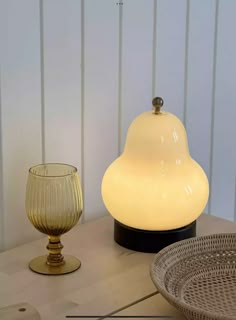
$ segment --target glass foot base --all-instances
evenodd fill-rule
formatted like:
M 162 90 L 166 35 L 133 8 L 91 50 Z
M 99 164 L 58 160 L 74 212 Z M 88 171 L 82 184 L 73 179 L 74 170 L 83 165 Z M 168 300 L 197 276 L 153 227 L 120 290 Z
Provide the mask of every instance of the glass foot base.
M 80 260 L 72 256 L 66 255 L 64 255 L 65 264 L 58 266 L 51 266 L 46 263 L 47 259 L 47 255 L 44 256 L 40 256 L 33 259 L 29 264 L 29 268 L 33 271 L 40 274 L 51 275 L 61 275 L 70 273 L 75 271 L 80 268 L 81 264 Z

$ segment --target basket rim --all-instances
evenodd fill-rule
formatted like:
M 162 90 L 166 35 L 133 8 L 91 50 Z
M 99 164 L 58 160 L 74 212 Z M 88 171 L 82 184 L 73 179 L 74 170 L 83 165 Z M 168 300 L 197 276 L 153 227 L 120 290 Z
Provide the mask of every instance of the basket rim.
M 183 310 L 187 310 L 191 312 L 194 312 L 200 315 L 208 317 L 214 317 L 215 320 L 235 320 L 235 316 L 230 316 L 220 315 L 191 305 L 183 301 L 178 300 L 178 299 L 167 291 L 165 287 L 164 287 L 158 283 L 154 276 L 154 270 L 160 259 L 168 252 L 172 249 L 183 246 L 186 243 L 190 243 L 194 244 L 195 242 L 204 241 L 211 239 L 217 239 L 220 237 L 224 237 L 228 238 L 235 237 L 236 239 L 236 233 L 215 233 L 210 235 L 206 235 L 194 237 L 176 242 L 166 247 L 157 253 L 154 257 L 152 262 L 150 266 L 150 275 L 153 282 L 157 288 L 160 294 L 161 294 L 171 302 L 178 306 L 182 307 Z M 235 247 L 236 249 L 236 244 Z

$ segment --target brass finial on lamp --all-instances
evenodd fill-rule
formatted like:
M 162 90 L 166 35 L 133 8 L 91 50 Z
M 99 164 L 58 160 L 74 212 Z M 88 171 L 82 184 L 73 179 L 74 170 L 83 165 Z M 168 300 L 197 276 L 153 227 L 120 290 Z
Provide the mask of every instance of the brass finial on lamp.
M 156 96 L 153 100 L 154 111 L 144 112 L 133 121 L 128 131 L 124 152 L 109 166 L 104 175 L 102 183 L 102 196 L 106 207 L 115 220 L 115 226 L 114 235 L 116 242 L 130 249 L 147 252 L 156 252 L 171 243 L 196 235 L 196 220 L 202 212 L 207 202 L 209 193 L 208 180 L 202 168 L 190 156 L 185 128 L 179 119 L 173 114 L 160 110 L 164 103 L 162 98 Z
M 153 97 L 152 104 L 154 108 L 154 114 L 160 114 L 161 110 L 161 108 L 164 104 L 164 102 L 162 98 L 160 97 L 155 97 L 154 99 Z

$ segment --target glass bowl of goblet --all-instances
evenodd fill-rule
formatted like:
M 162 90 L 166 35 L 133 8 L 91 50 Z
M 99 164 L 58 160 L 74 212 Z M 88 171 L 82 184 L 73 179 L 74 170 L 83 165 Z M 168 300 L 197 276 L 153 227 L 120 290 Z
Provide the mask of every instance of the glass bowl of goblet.
M 63 248 L 60 237 L 76 225 L 79 220 L 82 213 L 83 203 L 81 185 L 79 176 L 77 172 L 77 168 L 71 165 L 59 163 L 47 163 L 34 166 L 29 169 L 26 191 L 26 212 L 30 221 L 36 229 L 48 236 L 49 241 L 47 247 L 48 251 L 48 255 L 37 257 L 32 260 L 29 265 L 30 269 L 38 273 L 52 275 L 66 274 L 75 271 L 80 267 L 81 263 L 76 257 L 65 255 L 64 257 L 61 252 Z

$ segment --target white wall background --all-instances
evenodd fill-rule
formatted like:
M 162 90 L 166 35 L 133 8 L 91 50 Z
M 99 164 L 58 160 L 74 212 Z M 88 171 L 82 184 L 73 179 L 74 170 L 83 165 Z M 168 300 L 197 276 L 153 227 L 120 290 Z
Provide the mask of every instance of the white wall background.
M 236 215 L 236 79 L 236 43 L 233 36 L 236 26 L 236 0 L 124 0 L 119 5 L 119 0 L 0 0 L 0 100 L 1 120 L 0 163 L 0 249 L 6 249 L 40 236 L 27 220 L 24 207 L 25 190 L 28 168 L 43 161 L 72 163 L 78 167 L 83 184 L 86 220 L 105 214 L 100 192 L 101 180 L 106 167 L 116 158 L 123 147 L 128 126 L 137 114 L 150 109 L 152 97 L 158 94 L 164 98 L 166 110 L 174 113 L 182 119 L 187 129 L 191 154 L 204 168 L 209 178 L 211 193 L 207 211 L 215 215 L 234 220 Z

